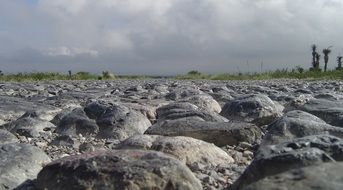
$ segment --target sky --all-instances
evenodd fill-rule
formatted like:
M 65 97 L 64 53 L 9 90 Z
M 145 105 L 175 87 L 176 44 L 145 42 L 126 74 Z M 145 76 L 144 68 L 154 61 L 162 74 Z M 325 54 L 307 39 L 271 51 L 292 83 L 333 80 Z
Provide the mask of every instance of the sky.
M 315 43 L 320 50 L 333 45 L 328 67 L 332 68 L 336 67 L 336 57 L 343 54 L 343 0 L 337 0 L 0 0 L 0 70 L 6 73 L 48 71 L 64 72 L 73 71 L 85 71 L 95 73 L 107 70 L 117 74 L 138 74 L 161 75 L 181 74 L 193 70 L 209 73 L 240 72 L 256 72 L 301 66 L 307 68 L 311 66 L 311 51 L 310 46 Z

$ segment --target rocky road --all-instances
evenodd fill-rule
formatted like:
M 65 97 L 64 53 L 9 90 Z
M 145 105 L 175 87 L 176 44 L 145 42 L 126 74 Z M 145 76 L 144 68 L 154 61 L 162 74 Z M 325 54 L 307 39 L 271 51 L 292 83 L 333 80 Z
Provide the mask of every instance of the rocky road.
M 333 81 L 273 80 L 267 81 L 181 81 L 165 79 L 154 80 L 75 81 L 27 82 L 23 83 L 7 82 L 0 83 L 0 190 L 11 189 L 29 190 L 78 189 L 166 189 L 207 189 L 247 190 L 260 189 L 322 189 L 343 190 L 343 81 Z

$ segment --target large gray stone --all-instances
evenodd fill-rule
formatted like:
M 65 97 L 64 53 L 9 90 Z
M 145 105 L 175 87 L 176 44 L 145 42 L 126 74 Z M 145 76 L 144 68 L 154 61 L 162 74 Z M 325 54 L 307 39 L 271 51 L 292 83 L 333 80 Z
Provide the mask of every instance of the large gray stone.
M 0 129 L 0 144 L 15 143 L 19 141 L 19 140 L 16 136 L 9 132 L 10 131 Z
M 97 136 L 99 138 L 112 138 L 120 140 L 123 140 L 129 137 L 134 135 L 143 134 L 151 125 L 150 121 L 144 115 L 125 106 L 121 105 L 114 105 L 106 109 L 106 110 L 96 121 L 99 127 L 99 132 Z
M 242 189 L 244 190 L 283 190 L 287 189 L 302 190 L 339 190 L 343 189 L 343 163 L 340 162 L 336 163 L 326 163 L 319 165 L 290 170 L 283 173 L 265 178 Z
M 88 153 L 81 155 L 67 157 L 54 161 L 43 168 L 38 175 L 37 180 L 37 187 L 40 189 L 67 189 L 130 189 L 134 190 L 145 189 L 202 189 L 200 182 L 196 179 L 191 171 L 186 166 L 176 159 L 159 152 L 154 151 L 134 150 L 117 150 L 113 151 L 100 151 Z
M 214 112 L 219 113 L 221 112 L 221 107 L 217 101 L 213 99 L 213 97 L 209 95 L 205 94 L 201 94 L 199 95 L 195 95 L 187 97 L 183 99 L 182 98 L 182 102 L 188 102 L 193 104 L 202 109 L 206 110 L 210 112 Z
M 12 143 L 10 144 L 6 144 L 0 145 L 0 189 L 3 190 L 8 189 L 12 189 L 24 182 L 24 181 L 37 178 L 36 176 L 43 166 L 43 164 L 50 162 L 50 158 L 41 150 L 39 148 L 26 144 L 22 144 Z
M 310 113 L 322 119 L 327 123 L 332 125 L 337 126 L 343 127 L 343 102 L 341 101 L 333 101 L 322 99 L 312 99 L 303 105 L 303 106 L 299 107 L 299 109 Z
M 275 144 L 292 139 L 311 135 L 326 134 L 330 134 L 339 137 L 343 137 L 343 132 L 342 128 L 332 126 L 326 123 L 317 117 L 308 113 L 301 111 L 296 110 L 287 113 L 281 118 L 272 123 L 268 126 L 267 131 L 268 131 L 262 141 L 262 145 Z
M 334 136 L 324 135 L 318 135 L 314 136 L 308 136 L 296 139 L 276 145 L 266 146 L 262 146 L 257 152 L 253 161 L 235 183 L 231 189 L 239 189 L 251 183 L 259 180 L 265 177 L 270 176 L 287 171 L 288 170 L 296 168 L 319 164 L 323 162 L 342 161 L 343 159 L 343 140 Z
M 201 109 L 195 105 L 188 102 L 176 102 L 160 107 L 156 110 L 157 114 L 157 121 L 170 120 L 192 117 L 197 117 L 202 120 L 205 121 L 220 122 L 224 122 L 228 121 L 227 119 L 214 112 L 210 112 L 206 110 Z
M 213 143 L 218 146 L 233 145 L 237 145 L 241 142 L 245 142 L 252 143 L 260 142 L 262 135 L 261 129 L 254 125 L 249 123 L 239 122 L 208 122 L 202 121 L 196 118 L 182 118 L 184 119 L 168 120 L 159 122 L 150 127 L 146 132 L 146 134 L 160 135 L 169 136 L 186 136 L 191 137 L 202 140 L 208 142 Z
M 18 119 L 9 123 L 7 123 L 2 126 L 0 126 L 0 128 L 5 129 L 9 131 L 14 134 L 18 134 L 22 136 L 31 137 L 38 137 L 40 136 L 47 131 L 53 131 L 56 127 L 55 125 L 48 121 L 43 120 L 38 117 L 37 113 L 33 112 L 28 112 Z
M 106 110 L 109 106 L 107 103 L 100 101 L 96 101 L 88 104 L 87 105 L 84 109 L 85 112 L 90 119 L 96 119 L 102 115 Z
M 64 135 L 77 136 L 80 134 L 84 136 L 94 135 L 98 133 L 99 129 L 99 128 L 94 120 L 89 119 L 84 111 L 80 108 L 76 108 L 71 112 L 64 116 L 59 123 L 55 131 L 56 133 Z
M 250 94 L 252 95 L 247 95 L 240 97 L 225 104 L 222 110 L 221 115 L 231 120 L 235 120 L 248 122 L 252 122 L 258 125 L 262 125 L 267 124 L 274 120 L 276 118 L 282 116 L 283 106 L 271 100 L 268 96 L 260 94 Z
M 124 141 L 117 146 L 117 148 L 122 149 L 129 149 L 127 148 L 136 149 L 142 149 L 160 151 L 172 155 L 182 162 L 189 166 L 198 163 L 207 166 L 215 166 L 227 164 L 234 162 L 233 158 L 224 151 L 218 147 L 212 144 L 196 139 L 189 137 L 181 137 L 183 136 L 175 137 L 168 137 L 153 135 L 138 135 L 129 138 Z

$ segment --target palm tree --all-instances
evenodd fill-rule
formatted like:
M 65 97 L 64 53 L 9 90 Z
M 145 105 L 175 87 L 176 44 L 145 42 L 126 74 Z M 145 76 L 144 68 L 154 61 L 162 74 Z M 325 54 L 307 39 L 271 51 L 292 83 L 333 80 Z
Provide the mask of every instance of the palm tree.
M 312 67 L 315 68 L 316 66 L 316 56 L 317 52 L 316 51 L 317 47 L 314 43 L 311 47 L 312 51 Z
M 315 70 L 319 71 L 321 69 L 319 68 L 321 55 L 318 53 L 316 53 L 315 58 L 316 59 L 315 62 Z
M 325 64 L 324 68 L 324 72 L 328 71 L 327 70 L 327 65 L 329 58 L 329 54 L 331 53 L 331 49 L 329 49 L 333 46 L 330 46 L 330 47 L 323 49 L 324 59 Z
M 337 58 L 338 68 L 337 66 L 336 70 L 342 70 L 342 60 L 343 56 L 338 56 Z

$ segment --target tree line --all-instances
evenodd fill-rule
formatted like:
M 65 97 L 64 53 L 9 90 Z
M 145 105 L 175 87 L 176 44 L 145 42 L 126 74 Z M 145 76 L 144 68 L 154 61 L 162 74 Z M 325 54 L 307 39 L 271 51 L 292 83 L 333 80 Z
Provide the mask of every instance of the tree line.
M 321 54 L 317 52 L 317 48 L 318 49 L 316 44 L 314 44 L 311 46 L 312 54 L 312 66 L 310 69 L 310 70 L 315 71 L 321 71 L 320 64 L 320 62 Z M 327 70 L 327 65 L 329 60 L 329 56 L 332 51 L 331 48 L 333 47 L 331 46 L 328 47 L 323 49 L 322 52 L 324 56 L 324 72 L 328 71 Z M 336 70 L 343 70 L 342 65 L 342 60 L 343 56 L 337 56 L 337 61 L 338 65 L 336 68 Z

